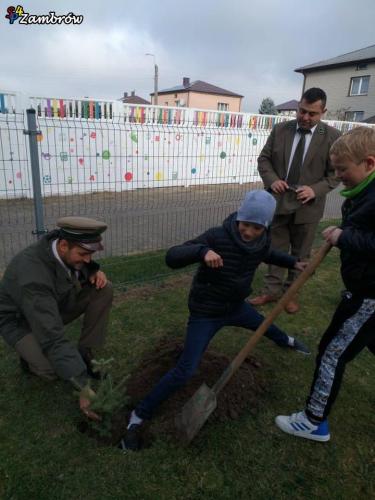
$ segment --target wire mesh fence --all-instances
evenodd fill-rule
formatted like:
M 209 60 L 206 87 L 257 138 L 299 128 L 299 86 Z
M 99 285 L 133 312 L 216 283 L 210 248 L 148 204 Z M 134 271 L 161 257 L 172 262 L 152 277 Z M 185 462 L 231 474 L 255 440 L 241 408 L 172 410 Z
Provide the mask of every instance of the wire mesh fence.
M 18 250 L 35 240 L 32 231 L 34 227 L 34 212 L 32 199 L 33 194 L 30 173 L 30 163 L 23 131 L 25 127 L 24 118 L 24 113 L 16 113 L 12 114 L 0 114 L 0 233 L 0 270 Z
M 36 110 L 37 139 L 44 222 L 44 229 L 54 229 L 57 218 L 67 215 L 78 215 L 98 218 L 107 222 L 109 227 L 104 238 L 105 249 L 100 256 L 125 256 L 163 249 L 194 236 L 211 226 L 221 223 L 226 216 L 237 208 L 246 191 L 263 186 L 257 171 L 257 158 L 275 122 L 287 118 L 258 116 L 222 119 L 219 113 L 203 115 L 189 109 L 190 114 L 182 115 L 160 113 L 160 109 L 148 109 L 148 114 L 138 112 L 136 106 L 130 112 L 116 116 L 111 106 L 111 117 L 89 116 L 94 108 L 87 108 L 87 117 L 76 116 L 63 109 L 58 117 L 53 116 L 40 106 Z M 24 132 L 26 126 L 24 113 L 0 113 L 0 205 L 1 211 L 0 234 L 0 269 L 4 268 L 14 254 L 34 240 L 35 223 L 28 140 Z M 325 214 L 327 218 L 339 217 L 341 202 L 337 192 L 329 195 Z

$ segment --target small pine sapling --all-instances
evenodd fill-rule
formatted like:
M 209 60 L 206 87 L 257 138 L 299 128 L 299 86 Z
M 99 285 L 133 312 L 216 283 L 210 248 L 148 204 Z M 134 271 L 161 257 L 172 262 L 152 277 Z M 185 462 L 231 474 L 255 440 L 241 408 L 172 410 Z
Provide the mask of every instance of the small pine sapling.
M 90 405 L 90 409 L 97 413 L 101 418 L 100 422 L 90 421 L 90 427 L 102 437 L 108 437 L 111 435 L 112 423 L 112 416 L 123 407 L 128 400 L 126 393 L 126 383 L 128 376 L 124 377 L 120 382 L 115 385 L 109 370 L 114 360 L 111 358 L 107 359 L 92 360 L 93 367 L 93 371 L 100 373 L 100 381 L 95 394 Z

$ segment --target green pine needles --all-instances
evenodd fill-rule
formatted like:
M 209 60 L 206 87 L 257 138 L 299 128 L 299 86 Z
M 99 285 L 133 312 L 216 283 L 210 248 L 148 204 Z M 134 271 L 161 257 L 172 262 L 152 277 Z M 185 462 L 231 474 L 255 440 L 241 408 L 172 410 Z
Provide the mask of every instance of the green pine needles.
M 125 405 L 128 400 L 126 393 L 126 383 L 128 376 L 124 377 L 120 382 L 115 385 L 112 377 L 110 373 L 110 369 L 114 359 L 110 358 L 106 359 L 92 360 L 93 367 L 93 371 L 100 373 L 100 381 L 91 403 L 90 408 L 101 417 L 101 421 L 90 421 L 90 427 L 102 437 L 108 437 L 111 435 L 113 415 L 121 409 Z

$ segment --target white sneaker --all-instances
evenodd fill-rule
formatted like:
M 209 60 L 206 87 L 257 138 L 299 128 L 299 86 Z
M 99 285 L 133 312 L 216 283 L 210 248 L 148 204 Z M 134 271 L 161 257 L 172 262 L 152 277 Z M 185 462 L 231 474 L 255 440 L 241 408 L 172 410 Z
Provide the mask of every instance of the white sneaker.
M 307 356 L 311 354 L 311 352 L 307 346 L 300 341 L 294 338 L 289 336 L 288 344 L 290 348 L 298 352 Z
M 328 421 L 326 420 L 318 424 L 311 423 L 303 410 L 301 412 L 293 414 L 289 416 L 280 415 L 275 418 L 276 425 L 283 431 L 292 435 L 316 441 L 325 442 L 330 439 Z

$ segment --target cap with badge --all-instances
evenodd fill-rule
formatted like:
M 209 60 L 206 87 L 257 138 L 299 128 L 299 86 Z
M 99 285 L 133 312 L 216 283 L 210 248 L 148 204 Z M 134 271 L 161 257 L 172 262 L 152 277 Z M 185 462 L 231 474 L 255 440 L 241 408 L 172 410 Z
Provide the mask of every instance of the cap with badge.
M 70 216 L 68 217 L 63 217 L 58 219 L 56 224 L 60 229 L 60 238 L 72 242 L 85 249 L 92 252 L 103 250 L 102 239 L 101 234 L 108 228 L 106 223 L 89 218 L 83 217 Z

